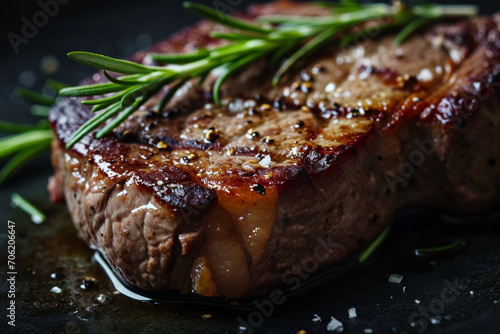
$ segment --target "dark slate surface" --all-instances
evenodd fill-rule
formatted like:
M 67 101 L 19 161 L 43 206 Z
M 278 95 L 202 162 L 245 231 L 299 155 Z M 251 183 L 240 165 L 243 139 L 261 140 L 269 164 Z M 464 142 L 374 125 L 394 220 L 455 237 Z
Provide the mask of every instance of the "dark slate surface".
M 148 303 L 134 301 L 121 295 L 113 295 L 114 288 L 100 267 L 92 261 L 92 251 L 77 237 L 64 207 L 50 205 L 45 189 L 46 181 L 51 172 L 47 155 L 24 170 L 17 179 L 0 189 L 0 216 L 2 229 L 0 236 L 0 333 L 13 332 L 5 317 L 7 299 L 6 268 L 6 219 L 16 221 L 17 278 L 16 282 L 17 332 L 51 333 L 94 333 L 101 332 L 236 333 L 242 325 L 247 327 L 246 333 L 295 333 L 301 329 L 311 333 L 327 333 L 327 326 L 332 316 L 342 322 L 345 333 L 362 333 L 369 328 L 375 333 L 499 333 L 500 320 L 500 219 L 494 216 L 477 221 L 470 218 L 462 218 L 462 223 L 445 223 L 439 213 L 414 212 L 397 218 L 394 228 L 386 244 L 369 262 L 339 278 L 332 278 L 315 285 L 295 296 L 287 296 L 284 304 L 271 306 L 267 301 L 264 311 L 242 311 L 198 304 Z M 29 105 L 11 96 L 12 90 L 22 82 L 29 83 L 31 77 L 34 89 L 40 89 L 47 76 L 75 84 L 93 71 L 65 59 L 65 52 L 72 50 L 95 51 L 118 57 L 124 57 L 197 20 L 183 12 L 180 1 L 72 1 L 59 7 L 59 12 L 26 44 L 20 45 L 18 54 L 14 53 L 6 37 L 9 32 L 21 32 L 23 15 L 30 18 L 40 10 L 38 3 L 8 2 L 0 3 L 0 50 L 0 120 L 35 121 L 28 113 Z M 457 253 L 440 258 L 414 259 L 408 251 L 428 239 L 443 243 L 462 236 L 467 245 Z M 24 215 L 9 206 L 9 197 L 14 191 L 23 194 L 47 212 L 49 219 L 44 225 L 35 225 Z M 40 68 L 41 59 L 49 54 L 60 63 L 59 72 L 49 75 Z M 500 10 L 500 5 L 493 1 L 479 1 L 485 14 Z M 88 276 L 98 280 L 88 289 L 81 289 L 82 282 Z M 404 275 L 401 284 L 387 282 L 391 274 Z M 248 1 L 226 0 L 236 5 L 234 9 L 243 9 Z M 349 320 L 348 308 L 356 307 L 357 317 Z M 61 287 L 63 293 L 56 295 L 49 291 L 55 286 Z M 107 302 L 101 304 L 96 298 L 102 294 Z M 313 322 L 316 313 L 323 320 Z M 200 1 L 210 5 L 215 1 Z

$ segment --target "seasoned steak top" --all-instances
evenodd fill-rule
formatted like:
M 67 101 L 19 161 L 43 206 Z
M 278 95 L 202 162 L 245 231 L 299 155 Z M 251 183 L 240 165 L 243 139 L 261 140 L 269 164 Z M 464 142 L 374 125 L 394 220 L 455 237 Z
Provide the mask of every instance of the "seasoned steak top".
M 263 60 L 245 69 L 224 84 L 222 106 L 215 106 L 210 90 L 216 73 L 199 88 L 195 82 L 187 83 L 161 114 L 150 111 L 167 88 L 107 137 L 98 141 L 90 134 L 70 150 L 86 157 L 111 180 L 128 180 L 156 192 L 157 197 L 174 208 L 207 208 L 207 202 L 216 198 L 216 191 L 234 192 L 235 188 L 246 187 L 259 194 L 265 194 L 267 186 L 285 186 L 287 182 L 302 177 L 318 177 L 324 172 L 340 168 L 340 163 L 361 146 L 374 131 L 392 131 L 408 119 L 417 127 L 422 123 L 437 122 L 446 126 L 456 126 L 457 109 L 472 115 L 479 100 L 463 98 L 473 94 L 487 94 L 500 70 L 498 66 L 500 38 L 498 28 L 500 16 L 433 26 L 411 37 L 400 47 L 394 46 L 394 35 L 383 35 L 372 38 L 360 34 L 358 44 L 341 48 L 335 40 L 314 56 L 301 62 L 274 88 L 270 82 L 277 68 Z M 89 107 L 81 105 L 82 98 L 64 98 L 52 111 L 50 117 L 60 142 L 66 143 L 79 126 L 93 116 Z M 153 47 L 152 51 L 159 53 L 190 51 L 194 47 L 205 47 L 219 42 L 207 37 L 210 30 L 223 28 L 203 22 Z M 288 6 L 283 3 L 251 8 L 249 18 L 265 13 L 292 13 L 322 15 L 325 10 L 303 5 Z M 152 60 L 143 51 L 133 56 L 134 61 L 150 64 Z M 102 75 L 96 74 L 84 84 L 104 81 Z

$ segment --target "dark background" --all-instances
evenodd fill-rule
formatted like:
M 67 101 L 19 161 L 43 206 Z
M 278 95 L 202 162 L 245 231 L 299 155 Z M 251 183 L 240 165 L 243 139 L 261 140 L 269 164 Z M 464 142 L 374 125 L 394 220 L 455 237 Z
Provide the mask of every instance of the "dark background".
M 413 329 L 408 325 L 408 315 L 416 310 L 414 299 L 421 299 L 427 308 L 431 297 L 441 294 L 443 280 L 460 277 L 476 292 L 473 299 L 466 290 L 447 311 L 453 316 L 452 320 L 442 320 L 441 324 L 427 328 L 425 333 L 497 333 L 500 323 L 499 304 L 494 305 L 492 300 L 500 300 L 500 288 L 498 284 L 500 243 L 498 228 L 472 230 L 459 232 L 459 236 L 468 235 L 469 249 L 453 261 L 449 261 L 427 270 L 397 258 L 393 264 L 390 255 L 383 252 L 377 260 L 354 277 L 337 282 L 343 289 L 326 289 L 330 285 L 323 285 L 309 294 L 287 304 L 273 315 L 258 332 L 275 333 L 294 333 L 303 327 L 310 333 L 324 333 L 330 315 L 336 315 L 346 326 L 345 332 L 361 333 L 364 328 L 373 328 L 376 332 L 389 333 L 394 326 L 399 334 Z M 34 14 L 41 10 L 38 1 L 0 1 L 0 120 L 27 122 L 36 120 L 29 112 L 29 104 L 12 95 L 14 87 L 22 86 L 40 91 L 47 77 L 75 84 L 95 71 L 66 59 L 66 52 L 78 50 L 92 51 L 115 57 L 125 57 L 162 39 L 186 26 L 194 23 L 198 19 L 182 10 L 182 1 L 72 0 L 67 4 L 59 6 L 58 13 L 48 21 L 28 43 L 19 45 L 19 54 L 14 52 L 7 38 L 9 32 L 21 34 L 23 16 L 31 21 Z M 68 332 L 67 321 L 75 321 L 83 332 L 122 331 L 126 328 L 136 331 L 156 332 L 168 329 L 175 333 L 235 331 L 237 327 L 236 314 L 220 310 L 209 310 L 215 317 L 209 321 L 200 320 L 206 310 L 192 307 L 158 307 L 117 300 L 116 304 L 121 305 L 123 313 L 112 312 L 94 315 L 94 321 L 67 313 L 61 314 L 57 305 L 46 315 L 23 313 L 23 328 L 30 332 Z M 34 232 L 19 231 L 19 243 L 29 248 L 29 254 L 43 254 L 44 250 L 29 244 L 34 237 L 46 240 L 48 236 L 56 238 L 57 232 L 50 234 L 44 230 L 64 225 L 69 228 L 61 228 L 71 236 L 66 243 L 76 242 L 75 232 L 62 208 L 50 209 L 44 187 L 51 172 L 48 154 L 26 169 L 20 176 L 0 189 L 0 215 L 2 226 L 7 218 L 21 222 Z M 32 225 L 24 215 L 7 205 L 12 192 L 20 193 L 58 217 L 62 224 L 50 223 L 42 227 Z M 486 15 L 500 10 L 500 4 L 497 0 L 475 1 Z M 82 272 L 98 270 L 97 265 L 90 263 L 89 251 L 80 243 L 81 253 L 88 268 L 78 268 Z M 387 283 L 387 274 L 405 272 L 404 284 L 394 285 Z M 43 69 L 44 60 L 51 59 L 59 64 L 57 71 L 50 73 Z M 346 319 L 347 308 L 357 307 L 359 316 L 357 322 Z M 249 3 L 266 1 L 244 0 L 234 10 L 244 10 Z M 316 312 L 324 318 L 322 324 L 312 324 L 311 320 Z M 3 287 L 4 262 L 2 258 L 0 278 Z M 215 0 L 197 0 L 211 6 Z M 440 3 L 468 3 L 457 1 L 436 1 Z M 1 312 L 0 329 L 6 324 Z M 41 281 L 48 279 L 38 271 Z M 401 291 L 403 285 L 408 287 L 406 294 Z M 27 287 L 31 282 L 23 279 Z M 6 249 L 2 243 L 2 254 Z M 125 325 L 124 318 L 131 324 Z

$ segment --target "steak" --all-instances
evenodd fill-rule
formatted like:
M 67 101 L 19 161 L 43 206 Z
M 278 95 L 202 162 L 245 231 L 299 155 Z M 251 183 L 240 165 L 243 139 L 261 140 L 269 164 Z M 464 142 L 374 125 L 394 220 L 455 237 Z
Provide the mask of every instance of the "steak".
M 128 283 L 145 290 L 173 290 L 234 299 L 265 294 L 281 283 L 290 284 L 295 288 L 309 275 L 342 263 L 366 247 L 390 223 L 395 211 L 411 206 L 431 206 L 459 213 L 472 213 L 490 210 L 499 203 L 500 175 L 500 15 L 436 24 L 412 36 L 399 47 L 393 45 L 394 35 L 386 34 L 371 38 L 362 35 L 353 46 L 341 47 L 334 40 L 319 52 L 297 64 L 275 88 L 270 82 L 276 70 L 265 59 L 246 68 L 226 81 L 222 89 L 222 106 L 213 103 L 212 88 L 216 72 L 199 88 L 195 82 L 187 83 L 161 113 L 151 111 L 168 87 L 105 138 L 97 139 L 92 133 L 70 149 L 64 148 L 72 134 L 93 115 L 81 98 L 62 98 L 49 114 L 55 135 L 52 158 L 56 173 L 48 186 L 54 201 L 64 198 L 79 234 L 91 247 L 100 251 L 117 274 Z M 208 32 L 219 28 L 208 22 L 202 22 L 154 46 L 151 51 L 159 53 L 189 52 L 194 47 L 206 47 L 219 42 L 210 38 Z M 305 4 L 278 2 L 251 7 L 247 14 L 250 19 L 263 14 L 325 15 L 328 11 Z M 148 65 L 153 62 L 144 52 L 140 52 L 131 59 Z M 97 74 L 83 84 L 104 81 L 102 74 Z

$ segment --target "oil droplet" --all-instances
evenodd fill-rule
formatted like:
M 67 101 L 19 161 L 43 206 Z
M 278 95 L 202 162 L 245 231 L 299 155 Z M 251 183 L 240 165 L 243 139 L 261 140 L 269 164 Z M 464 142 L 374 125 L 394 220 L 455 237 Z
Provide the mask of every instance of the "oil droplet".
M 18 81 L 20 85 L 30 88 L 31 87 L 36 84 L 36 75 L 34 72 L 29 70 L 24 70 L 26 71 L 21 72 L 18 77 Z
M 41 59 L 40 64 L 40 69 L 43 73 L 48 75 L 55 74 L 59 69 L 60 65 L 59 61 L 55 56 L 51 55 L 46 55 Z
M 109 305 L 112 301 L 112 297 L 109 295 L 105 293 L 100 293 L 96 298 L 96 299 L 100 304 L 105 305 Z
M 92 277 L 86 277 L 83 281 L 82 279 L 82 283 L 80 286 L 81 289 L 85 290 L 89 290 L 96 286 L 96 279 Z

